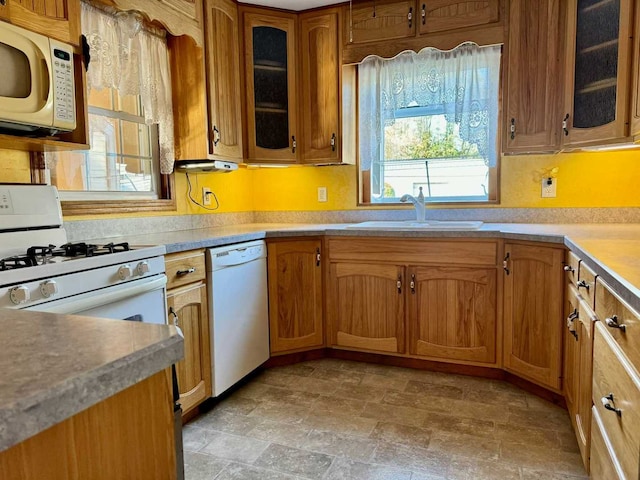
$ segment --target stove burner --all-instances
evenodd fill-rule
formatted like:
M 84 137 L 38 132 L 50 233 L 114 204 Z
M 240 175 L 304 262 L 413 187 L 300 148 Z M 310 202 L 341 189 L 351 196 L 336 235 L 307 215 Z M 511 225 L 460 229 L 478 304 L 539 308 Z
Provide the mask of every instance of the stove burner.
M 38 264 L 33 257 L 27 256 L 15 256 L 13 257 L 8 257 L 0 260 L 0 271 L 4 271 L 11 270 L 28 267 L 35 266 Z
M 78 242 L 76 243 L 68 243 L 61 246 L 57 249 L 53 250 L 52 254 L 55 256 L 72 257 L 88 257 L 128 251 L 130 250 L 129 244 L 125 242 L 117 244 L 110 243 L 101 246 L 93 244 L 89 244 L 82 242 Z
M 74 258 L 81 257 L 79 258 L 98 256 L 129 251 L 130 249 L 129 244 L 125 242 L 116 244 L 110 243 L 103 245 L 88 244 L 83 242 L 78 242 L 74 243 L 68 243 L 57 247 L 54 245 L 29 247 L 25 255 L 18 255 L 0 259 L 0 271 L 10 270 L 40 265 L 53 262 L 55 257 Z

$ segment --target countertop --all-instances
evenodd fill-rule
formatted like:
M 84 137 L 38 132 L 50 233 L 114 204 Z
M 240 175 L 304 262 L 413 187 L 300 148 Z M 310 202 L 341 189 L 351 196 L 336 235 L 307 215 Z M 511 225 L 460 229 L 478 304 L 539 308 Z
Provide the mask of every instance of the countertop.
M 0 452 L 147 378 L 177 362 L 183 355 L 183 340 L 173 326 L 75 316 L 58 315 L 47 313 L 2 309 L 0 313 L 0 407 Z
M 246 224 L 230 226 L 168 232 L 118 238 L 134 245 L 165 245 L 168 253 L 226 245 L 247 241 L 267 238 L 301 236 L 364 236 L 414 238 L 496 238 L 539 241 L 564 245 L 576 253 L 634 309 L 640 312 L 640 224 L 535 224 L 507 223 L 495 224 L 485 223 L 479 230 L 457 231 L 436 230 L 412 231 L 349 230 L 346 224 Z

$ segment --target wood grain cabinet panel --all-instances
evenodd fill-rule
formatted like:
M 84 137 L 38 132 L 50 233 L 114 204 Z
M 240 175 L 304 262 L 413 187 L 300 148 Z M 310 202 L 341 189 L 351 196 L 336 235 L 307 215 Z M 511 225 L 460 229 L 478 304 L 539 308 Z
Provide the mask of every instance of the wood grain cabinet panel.
M 484 268 L 410 267 L 408 271 L 410 312 L 409 319 L 410 353 L 416 355 L 486 363 L 496 363 L 496 270 Z
M 499 21 L 499 0 L 486 0 L 482 1 L 474 0 L 418 0 L 418 11 L 419 15 L 417 19 L 420 34 L 439 32 L 468 27 L 493 23 Z
M 4 18 L 13 24 L 35 32 L 76 46 L 80 45 L 80 0 L 6 0 L 6 4 L 0 7 L 0 18 Z
M 562 68 L 561 57 L 561 0 L 510 0 L 509 12 L 508 41 L 505 48 L 506 66 L 504 76 L 505 86 L 504 90 L 503 149 L 505 153 L 558 151 L 560 147 L 561 119 L 560 110 L 562 85 L 560 81 Z
M 578 309 L 579 305 L 579 296 L 577 290 L 573 285 L 568 283 L 565 296 L 565 315 L 567 322 L 564 338 L 564 363 L 563 370 L 564 374 L 563 383 L 563 391 L 568 410 L 575 430 L 577 430 L 575 423 L 575 415 L 578 407 L 578 395 L 580 384 L 579 366 L 580 362 L 580 345 L 578 333 L 579 328 L 576 324 L 576 320 L 579 313 Z
M 302 151 L 301 159 L 303 163 L 336 162 L 340 160 L 340 138 L 339 67 L 338 10 L 321 11 L 300 15 L 300 62 L 302 70 L 301 85 Z
M 270 321 L 270 351 L 272 355 L 290 351 L 317 348 L 324 344 L 323 329 L 323 305 L 321 240 L 295 240 L 293 241 L 273 241 L 268 244 L 269 315 Z
M 631 135 L 635 136 L 637 141 L 640 134 L 640 8 L 636 7 L 635 12 L 633 44 L 633 55 L 632 76 L 633 80 L 632 87 L 633 88 L 632 97 L 631 128 Z
M 402 38 L 414 36 L 416 31 L 416 15 L 415 4 L 414 0 L 402 1 L 382 1 L 378 0 L 359 3 L 344 9 L 345 26 L 344 31 L 345 44 L 357 44 Z
M 610 444 L 608 439 L 605 440 L 604 427 L 595 406 L 592 409 L 592 418 L 590 460 L 590 478 L 593 480 L 625 480 L 621 472 L 621 468 L 614 454 L 610 449 Z
M 331 263 L 329 281 L 331 292 L 329 304 L 329 317 L 331 324 L 331 342 L 333 346 L 394 353 L 404 353 L 404 319 L 405 315 L 404 276 L 404 267 L 385 264 L 340 263 Z
M 554 390 L 561 390 L 562 329 L 563 320 L 563 267 L 564 249 L 554 247 L 512 243 L 506 243 L 505 248 L 505 267 L 503 305 L 504 327 L 504 368 L 516 374 Z

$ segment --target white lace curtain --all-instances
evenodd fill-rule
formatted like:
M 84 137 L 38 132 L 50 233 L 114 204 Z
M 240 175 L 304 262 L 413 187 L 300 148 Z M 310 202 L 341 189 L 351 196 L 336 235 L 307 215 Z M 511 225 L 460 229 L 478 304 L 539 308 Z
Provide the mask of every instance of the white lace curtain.
M 443 51 L 432 48 L 425 48 L 418 53 L 405 51 L 391 60 L 375 56 L 368 57 L 358 66 L 359 84 L 359 109 L 360 161 L 362 170 L 370 170 L 372 164 L 382 161 L 382 138 L 384 126 L 393 124 L 397 110 L 409 107 L 435 107 L 435 111 L 445 114 L 447 121 L 458 123 L 462 139 L 477 146 L 478 150 L 489 166 L 495 166 L 498 154 L 496 141 L 497 137 L 499 106 L 499 86 L 501 46 L 480 47 L 475 44 L 466 43 L 450 51 Z
M 160 151 L 160 170 L 163 175 L 173 172 L 174 164 L 174 139 L 171 86 L 168 52 L 165 38 L 161 36 L 141 29 L 140 19 L 136 14 L 126 13 L 110 14 L 82 2 L 82 33 L 87 37 L 90 48 L 91 61 L 87 73 L 88 88 L 101 89 L 106 87 L 117 89 L 121 95 L 140 95 L 146 124 L 158 124 Z

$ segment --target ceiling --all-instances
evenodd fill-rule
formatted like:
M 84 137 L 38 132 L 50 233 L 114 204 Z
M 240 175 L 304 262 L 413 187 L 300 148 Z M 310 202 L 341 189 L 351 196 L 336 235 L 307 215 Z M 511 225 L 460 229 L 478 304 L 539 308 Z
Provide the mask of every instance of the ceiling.
M 296 11 L 301 11 L 313 8 L 335 4 L 344 3 L 344 0 L 340 1 L 332 0 L 239 0 L 243 3 L 284 9 Z

